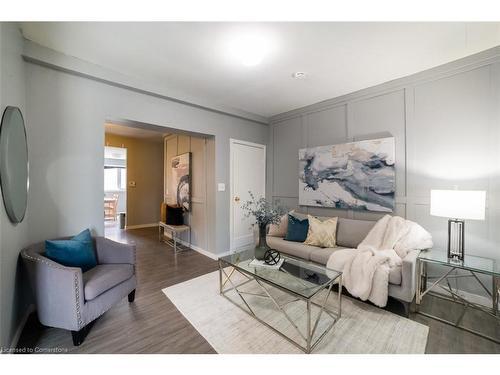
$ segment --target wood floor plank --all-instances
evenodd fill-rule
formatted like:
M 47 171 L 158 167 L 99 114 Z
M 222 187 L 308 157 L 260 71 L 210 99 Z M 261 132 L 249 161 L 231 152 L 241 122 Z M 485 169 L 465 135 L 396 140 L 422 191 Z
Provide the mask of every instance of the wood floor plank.
M 216 353 L 210 345 L 182 315 L 162 292 L 163 288 L 206 274 L 217 269 L 217 262 L 194 251 L 181 252 L 175 255 L 167 244 L 158 243 L 157 228 L 146 228 L 126 231 L 110 230 L 106 232 L 107 237 L 117 241 L 137 244 L 137 269 L 138 285 L 135 302 L 131 304 L 125 299 L 111 309 L 96 321 L 84 343 L 78 347 L 73 347 L 70 333 L 64 330 L 40 326 L 34 313 L 30 317 L 19 340 L 18 347 L 49 351 L 75 353 L 170 353 L 174 354 L 191 353 Z M 500 345 L 445 324 L 413 313 L 410 318 L 430 327 L 426 353 L 500 353 Z M 403 311 L 400 304 L 391 300 L 386 309 L 401 315 Z M 439 301 L 435 301 L 435 309 L 446 309 L 445 305 L 440 306 Z

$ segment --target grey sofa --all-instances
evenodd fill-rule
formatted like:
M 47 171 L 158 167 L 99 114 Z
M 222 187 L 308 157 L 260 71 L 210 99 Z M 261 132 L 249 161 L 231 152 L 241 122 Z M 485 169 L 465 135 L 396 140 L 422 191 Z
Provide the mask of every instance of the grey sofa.
M 283 237 L 267 236 L 267 242 L 270 247 L 289 255 L 325 265 L 332 253 L 341 249 L 352 248 L 356 248 L 360 244 L 377 221 L 371 221 L 348 219 L 339 217 L 337 227 L 337 247 L 333 248 L 323 248 L 307 245 L 297 242 L 287 241 Z M 415 295 L 415 284 L 416 262 L 419 252 L 417 249 L 409 252 L 402 262 L 402 266 L 392 270 L 389 276 L 389 295 L 403 303 L 405 312 L 408 316 L 410 305 Z
M 128 295 L 129 303 L 134 301 L 137 282 L 135 268 L 135 246 L 116 242 L 102 237 L 95 237 L 94 241 L 98 265 L 84 273 L 80 268 L 66 267 L 51 260 L 44 256 L 45 248 L 45 242 L 34 244 L 21 251 L 21 255 L 27 267 L 30 280 L 34 293 L 38 318 L 43 325 L 70 330 L 72 334 L 74 346 L 78 346 L 83 342 L 91 326 L 91 323 L 118 302 Z

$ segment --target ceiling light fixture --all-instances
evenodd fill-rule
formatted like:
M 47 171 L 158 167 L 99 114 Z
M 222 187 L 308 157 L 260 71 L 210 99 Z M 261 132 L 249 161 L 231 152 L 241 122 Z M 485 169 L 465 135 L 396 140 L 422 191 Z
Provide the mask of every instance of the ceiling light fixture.
M 256 66 L 262 62 L 266 56 L 270 53 L 271 47 L 270 39 L 259 33 L 248 33 L 242 34 L 235 35 L 228 40 L 227 51 L 230 58 L 248 67 Z
M 301 79 L 306 77 L 306 73 L 304 72 L 299 71 L 292 73 L 292 77 L 296 79 Z

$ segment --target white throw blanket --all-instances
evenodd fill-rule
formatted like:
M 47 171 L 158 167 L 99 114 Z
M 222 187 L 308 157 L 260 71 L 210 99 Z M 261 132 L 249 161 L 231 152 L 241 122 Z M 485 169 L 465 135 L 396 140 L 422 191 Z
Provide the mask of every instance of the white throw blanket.
M 360 244 L 357 249 L 348 249 L 335 251 L 328 260 L 327 267 L 343 271 L 343 284 L 352 295 L 363 300 L 369 300 L 379 307 L 383 307 L 387 304 L 389 277 L 390 270 L 395 267 L 401 267 L 403 259 L 411 249 L 421 250 L 433 247 L 431 235 L 423 228 L 416 223 L 397 216 L 386 215 L 379 220 Z

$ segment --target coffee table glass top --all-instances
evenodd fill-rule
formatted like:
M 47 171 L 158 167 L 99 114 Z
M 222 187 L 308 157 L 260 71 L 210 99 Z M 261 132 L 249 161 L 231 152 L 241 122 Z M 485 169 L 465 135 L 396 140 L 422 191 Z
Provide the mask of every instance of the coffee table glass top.
M 500 269 L 499 262 L 493 259 L 469 255 L 465 254 L 463 261 L 452 259 L 448 259 L 446 251 L 432 250 L 421 251 L 418 257 L 422 261 L 449 266 L 472 271 L 500 276 Z
M 232 266 L 244 273 L 253 276 L 266 282 L 307 299 L 311 298 L 327 286 L 332 282 L 339 278 L 341 272 L 330 269 L 324 266 L 281 254 L 284 261 L 280 269 L 275 269 L 259 266 L 251 266 L 250 263 L 254 258 L 254 249 L 250 249 L 245 251 L 232 254 L 219 258 L 222 263 L 222 268 L 227 265 Z

